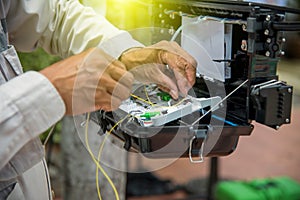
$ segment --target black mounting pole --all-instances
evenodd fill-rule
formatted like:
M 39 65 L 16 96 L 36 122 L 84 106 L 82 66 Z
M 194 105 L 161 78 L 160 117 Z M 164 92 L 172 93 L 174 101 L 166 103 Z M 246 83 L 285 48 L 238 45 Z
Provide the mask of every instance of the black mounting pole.
M 207 200 L 213 200 L 214 198 L 214 188 L 216 184 L 218 181 L 218 157 L 212 157 L 210 160 L 210 170 L 208 183 L 207 194 Z

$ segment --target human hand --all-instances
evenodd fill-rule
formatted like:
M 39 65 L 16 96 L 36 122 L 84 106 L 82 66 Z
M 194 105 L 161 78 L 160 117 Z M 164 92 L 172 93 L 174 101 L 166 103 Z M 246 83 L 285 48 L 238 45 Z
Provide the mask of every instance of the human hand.
M 102 109 L 108 111 L 114 110 L 118 108 L 121 102 L 129 97 L 134 79 L 132 74 L 127 71 L 125 65 L 119 61 L 114 59 L 98 48 L 92 48 L 80 54 L 72 56 L 66 59 L 52 65 L 42 70 L 41 73 L 47 77 L 57 89 L 65 103 L 66 107 L 66 115 L 75 115 Z
M 175 42 L 162 41 L 153 45 L 143 48 L 137 48 L 131 49 L 123 53 L 120 58 L 120 61 L 126 65 L 127 70 L 133 74 L 135 79 L 145 84 L 150 83 L 156 83 L 162 90 L 167 92 L 175 99 L 177 99 L 180 92 L 185 96 L 190 88 L 192 87 L 195 81 L 196 68 L 197 64 L 194 58 L 185 51 Z

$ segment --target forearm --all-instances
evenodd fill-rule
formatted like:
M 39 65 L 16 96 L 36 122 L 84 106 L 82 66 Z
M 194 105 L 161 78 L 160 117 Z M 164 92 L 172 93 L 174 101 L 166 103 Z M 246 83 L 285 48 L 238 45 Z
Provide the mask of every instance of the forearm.
M 8 82 L 0 86 L 0 125 L 1 129 L 0 134 L 0 169 L 13 157 L 16 152 L 23 147 L 26 143 L 39 135 L 60 119 L 61 119 L 65 112 L 65 107 L 63 102 L 56 90 L 44 76 L 36 72 L 29 72 L 15 78 Z

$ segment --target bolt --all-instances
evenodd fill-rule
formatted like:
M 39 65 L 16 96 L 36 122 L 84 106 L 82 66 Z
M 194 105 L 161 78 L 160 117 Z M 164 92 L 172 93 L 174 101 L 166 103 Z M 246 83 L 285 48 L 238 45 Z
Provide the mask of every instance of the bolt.
M 265 35 L 269 35 L 270 32 L 267 28 L 264 32 Z
M 271 43 L 272 39 L 271 38 L 267 38 L 266 42 L 269 43 Z
M 276 129 L 277 131 L 280 127 L 278 124 L 276 127 Z
M 270 56 L 270 52 L 268 51 L 266 51 L 265 56 L 269 57 Z
M 287 91 L 289 92 L 287 93 L 292 93 L 292 89 L 290 88 L 289 87 Z
M 268 15 L 266 17 L 266 21 L 270 21 L 271 17 L 272 16 Z
M 290 121 L 287 117 L 285 121 L 287 123 L 289 123 Z
M 286 38 L 283 37 L 281 40 L 284 44 L 286 42 Z
M 285 55 L 285 51 L 280 51 L 280 55 L 283 56 Z

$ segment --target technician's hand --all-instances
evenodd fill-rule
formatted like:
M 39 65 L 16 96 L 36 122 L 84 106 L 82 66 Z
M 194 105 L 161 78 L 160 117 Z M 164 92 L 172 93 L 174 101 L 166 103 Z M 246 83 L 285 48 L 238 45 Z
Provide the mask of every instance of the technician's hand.
M 194 58 L 185 51 L 175 42 L 162 41 L 156 44 L 143 48 L 137 48 L 131 49 L 123 53 L 120 58 L 120 61 L 126 65 L 127 70 L 133 74 L 135 79 L 145 84 L 150 83 L 155 83 L 159 85 L 161 89 L 167 92 L 175 99 L 177 99 L 180 91 L 184 95 L 186 95 L 188 91 L 193 85 L 195 81 L 196 68 L 197 64 Z
M 80 54 L 72 56 L 48 67 L 41 71 L 53 84 L 56 88 L 65 102 L 66 108 L 66 114 L 71 115 L 75 115 L 97 110 L 102 109 L 108 111 L 118 108 L 121 102 L 129 97 L 134 79 L 132 74 L 127 71 L 125 65 L 119 61 L 114 59 L 103 51 L 97 48 L 92 48 Z

